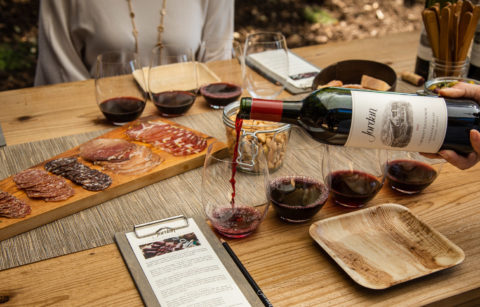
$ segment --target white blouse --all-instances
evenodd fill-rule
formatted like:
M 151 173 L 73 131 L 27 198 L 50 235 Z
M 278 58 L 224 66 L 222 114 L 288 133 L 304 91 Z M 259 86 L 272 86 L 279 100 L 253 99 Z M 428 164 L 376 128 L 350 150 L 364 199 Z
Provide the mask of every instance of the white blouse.
M 118 50 L 135 51 L 135 43 L 128 2 L 123 0 L 43 0 L 40 3 L 39 32 L 39 53 L 36 70 L 35 85 L 40 85 L 81 80 L 91 78 L 97 55 L 104 52 Z M 164 21 L 163 44 L 180 44 L 197 51 L 202 41 L 208 39 L 229 39 L 233 38 L 234 16 L 234 0 L 167 0 L 166 7 L 166 13 Z M 160 12 L 163 0 L 132 0 L 132 4 L 135 15 L 135 22 L 138 32 L 139 54 L 143 64 L 148 63 L 149 54 L 157 42 L 157 28 L 160 23 Z

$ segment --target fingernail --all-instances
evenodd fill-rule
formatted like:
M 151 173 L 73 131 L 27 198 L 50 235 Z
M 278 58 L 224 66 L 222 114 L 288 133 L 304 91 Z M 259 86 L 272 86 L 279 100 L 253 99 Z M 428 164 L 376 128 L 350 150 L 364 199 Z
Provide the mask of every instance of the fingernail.
M 471 130 L 470 131 L 470 137 L 475 141 L 480 141 L 480 133 L 478 133 L 478 131 L 474 129 L 473 129 Z

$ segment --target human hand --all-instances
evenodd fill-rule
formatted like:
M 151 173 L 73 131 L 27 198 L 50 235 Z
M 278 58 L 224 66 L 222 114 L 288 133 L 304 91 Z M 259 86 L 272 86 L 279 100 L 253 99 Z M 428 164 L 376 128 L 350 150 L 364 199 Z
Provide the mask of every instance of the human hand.
M 474 152 L 469 153 L 468 156 L 465 157 L 458 154 L 452 150 L 441 150 L 438 154 L 448 162 L 460 169 L 464 170 L 473 166 L 479 161 L 480 156 L 480 133 L 476 130 L 472 129 L 470 132 L 470 139 Z
M 475 165 L 480 159 L 480 132 L 472 129 L 470 132 L 470 141 L 474 150 L 474 152 L 469 153 L 466 157 L 459 155 L 455 152 L 451 150 L 441 150 L 438 154 L 448 162 L 460 169 L 466 169 L 471 167 Z M 468 98 L 473 99 L 478 102 L 480 102 L 480 85 L 471 84 L 462 82 L 460 82 L 449 88 L 440 89 L 439 95 L 451 98 Z

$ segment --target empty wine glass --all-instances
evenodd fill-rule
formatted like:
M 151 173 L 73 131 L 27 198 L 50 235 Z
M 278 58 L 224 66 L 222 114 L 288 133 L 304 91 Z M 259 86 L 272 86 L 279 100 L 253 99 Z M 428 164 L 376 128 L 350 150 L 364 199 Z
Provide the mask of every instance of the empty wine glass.
M 216 152 L 215 147 L 218 143 L 213 143 L 208 148 L 204 164 L 202 182 L 202 201 L 206 215 L 216 230 L 221 234 L 228 237 L 237 238 L 242 238 L 247 236 L 256 230 L 266 215 L 269 205 L 267 201 L 266 190 L 266 186 L 268 179 L 268 170 L 262 149 L 258 149 L 258 154 L 256 160 L 245 159 L 240 156 L 234 160 L 232 158 L 219 156 Z M 238 172 L 236 166 L 242 164 L 242 169 Z M 252 172 L 246 172 L 249 168 Z
M 95 86 L 96 100 L 99 107 L 106 119 L 116 125 L 122 125 L 138 118 L 143 112 L 146 102 L 146 94 L 137 85 L 132 74 L 137 70 L 141 71 L 139 61 L 137 54 L 129 52 L 108 52 L 99 55 L 96 60 Z M 142 73 L 137 75 L 141 83 L 144 77 Z
M 159 111 L 161 116 L 168 117 L 173 117 L 182 115 L 188 111 L 192 106 L 195 100 L 198 89 L 198 82 L 197 69 L 192 49 L 174 45 L 162 45 L 156 47 L 152 50 L 148 76 L 148 90 L 152 101 Z
M 376 195 L 382 187 L 385 179 L 385 175 L 387 160 L 387 152 L 383 149 L 367 149 L 359 148 L 328 145 L 326 154 L 323 165 L 325 177 L 325 181 L 329 189 L 335 203 L 346 207 L 357 208 L 362 207 Z
M 210 63 L 216 67 L 216 72 L 221 81 L 205 84 L 200 84 L 200 92 L 204 97 L 209 106 L 214 109 L 220 109 L 239 98 L 242 92 L 241 60 L 243 52 L 239 43 L 232 39 L 226 40 L 219 40 L 211 39 L 202 42 L 198 55 L 198 60 L 205 63 Z
M 283 91 L 284 87 L 282 80 L 287 80 L 289 68 L 288 55 L 288 51 L 285 37 L 280 32 L 259 32 L 248 35 L 245 42 L 244 53 L 244 60 L 242 63 L 242 71 L 244 84 L 250 95 L 257 98 L 274 99 Z M 268 68 L 271 74 L 266 74 Z

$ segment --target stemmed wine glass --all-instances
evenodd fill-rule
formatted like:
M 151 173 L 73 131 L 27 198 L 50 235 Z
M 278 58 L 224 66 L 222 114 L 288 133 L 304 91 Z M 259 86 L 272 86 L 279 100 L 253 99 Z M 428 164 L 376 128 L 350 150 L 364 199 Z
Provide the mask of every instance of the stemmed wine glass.
M 99 107 L 106 119 L 116 125 L 122 125 L 138 118 L 143 112 L 146 102 L 146 94 L 137 85 L 134 80 L 133 73 L 136 71 L 141 71 L 140 63 L 136 53 L 126 52 L 116 52 L 101 53 L 97 58 L 96 62 L 95 85 L 96 100 Z M 143 74 L 136 74 L 137 78 L 141 78 L 140 83 L 144 78 Z
M 282 80 L 287 80 L 289 70 L 288 51 L 285 37 L 280 32 L 260 32 L 250 34 L 246 38 L 244 50 L 244 60 L 242 63 L 242 72 L 245 87 L 252 96 L 256 98 L 275 99 L 284 89 L 284 83 L 273 79 Z M 267 67 L 276 77 L 265 78 L 264 73 Z
M 358 208 L 362 207 L 376 195 L 382 187 L 384 183 L 387 163 L 387 151 L 383 149 L 366 149 L 360 148 L 329 145 L 324 159 L 323 166 L 325 177 L 325 181 L 329 189 L 335 203 L 347 207 L 354 208 Z
M 203 169 L 202 188 L 202 202 L 206 214 L 215 229 L 222 235 L 233 238 L 243 238 L 255 231 L 264 218 L 269 207 L 266 190 L 268 179 L 268 169 L 261 146 L 256 149 L 257 153 L 255 159 L 250 158 L 246 159 L 240 154 L 235 158 L 219 156 L 216 152 L 217 143 L 213 143 L 208 147 Z M 243 167 L 237 170 L 238 164 Z
M 230 103 L 236 101 L 242 93 L 241 61 L 243 57 L 243 52 L 239 43 L 232 39 L 223 40 L 211 39 L 202 42 L 198 55 L 198 61 L 205 63 L 215 62 L 216 67 L 222 68 L 216 71 L 221 81 L 208 84 L 200 84 L 200 92 L 204 97 L 209 106 L 214 109 L 219 109 L 223 108 Z
M 196 63 L 192 49 L 176 45 L 162 45 L 153 48 L 151 55 L 148 73 L 148 90 L 151 99 L 159 111 L 161 116 L 168 117 L 173 117 L 182 115 L 190 109 L 195 101 L 198 90 L 198 80 Z

